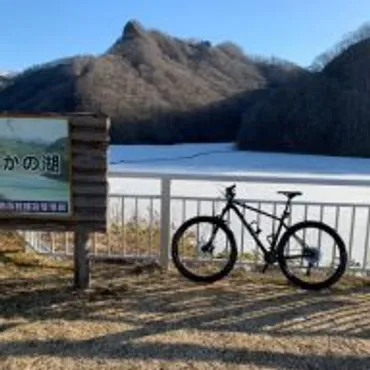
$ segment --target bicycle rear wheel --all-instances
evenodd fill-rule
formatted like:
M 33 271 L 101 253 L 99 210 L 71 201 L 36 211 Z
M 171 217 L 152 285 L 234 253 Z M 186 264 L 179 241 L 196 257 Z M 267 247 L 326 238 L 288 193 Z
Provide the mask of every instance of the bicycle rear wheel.
M 292 283 L 306 290 L 318 290 L 330 287 L 339 280 L 345 271 L 347 262 L 347 255 L 344 242 L 337 232 L 329 226 L 319 221 L 303 221 L 292 226 L 284 233 L 277 247 L 278 262 L 283 273 Z
M 237 251 L 235 239 L 232 232 L 223 221 L 218 218 L 210 216 L 197 216 L 186 221 L 177 229 L 173 237 L 171 251 L 174 265 L 183 276 L 193 281 L 198 282 L 212 283 L 225 277 L 232 269 L 237 259 Z

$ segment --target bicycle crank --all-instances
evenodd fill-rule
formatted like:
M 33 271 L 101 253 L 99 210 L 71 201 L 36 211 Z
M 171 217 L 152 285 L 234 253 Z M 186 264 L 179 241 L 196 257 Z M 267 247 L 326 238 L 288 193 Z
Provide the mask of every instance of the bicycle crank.
M 263 267 L 261 272 L 264 274 L 267 270 L 269 266 L 273 264 L 277 261 L 277 257 L 275 253 L 271 252 L 267 252 L 269 253 L 266 253 L 264 258 L 265 262 L 265 263 Z

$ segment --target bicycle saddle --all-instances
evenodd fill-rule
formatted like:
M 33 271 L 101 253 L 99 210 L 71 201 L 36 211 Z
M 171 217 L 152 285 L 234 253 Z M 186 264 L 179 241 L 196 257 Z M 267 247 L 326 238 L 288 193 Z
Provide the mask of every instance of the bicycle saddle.
M 294 197 L 302 195 L 302 192 L 298 191 L 279 191 L 276 193 L 281 194 L 286 196 L 290 199 L 293 199 Z

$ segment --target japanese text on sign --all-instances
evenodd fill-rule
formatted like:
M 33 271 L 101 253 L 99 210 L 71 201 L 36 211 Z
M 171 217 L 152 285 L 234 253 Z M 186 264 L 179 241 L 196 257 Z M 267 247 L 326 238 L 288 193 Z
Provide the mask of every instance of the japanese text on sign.
M 0 212 L 21 212 L 40 213 L 38 212 L 47 213 L 68 213 L 68 202 L 40 201 L 0 201 Z
M 23 157 L 8 154 L 4 156 L 0 157 L 0 168 L 6 171 L 13 171 L 17 169 L 22 169 L 26 171 L 34 172 L 38 172 L 57 175 L 61 174 L 61 158 L 59 154 L 54 154 L 48 153 L 42 155 L 39 157 L 35 155 L 27 155 Z

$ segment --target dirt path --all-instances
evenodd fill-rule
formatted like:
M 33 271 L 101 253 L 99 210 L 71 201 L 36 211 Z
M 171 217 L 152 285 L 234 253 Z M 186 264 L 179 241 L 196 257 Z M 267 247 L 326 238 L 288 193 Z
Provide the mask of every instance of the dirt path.
M 70 269 L 12 267 L 4 263 L 0 275 L 0 369 L 244 369 L 370 369 L 370 288 L 349 285 L 337 288 L 331 292 L 309 293 L 289 287 L 284 283 L 272 283 L 265 279 L 242 276 L 234 276 L 211 286 L 198 286 L 183 280 L 176 273 L 143 272 L 107 265 L 95 265 L 92 290 L 78 294 L 70 289 L 71 275 Z

